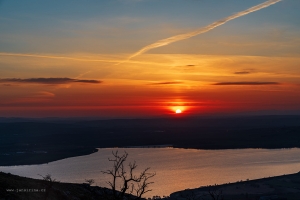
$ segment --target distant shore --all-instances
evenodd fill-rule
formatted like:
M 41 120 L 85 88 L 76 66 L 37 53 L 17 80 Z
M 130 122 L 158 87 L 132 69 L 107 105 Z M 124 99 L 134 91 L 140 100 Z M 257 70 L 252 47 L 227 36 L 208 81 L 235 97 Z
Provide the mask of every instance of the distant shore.
M 39 153 L 29 151 L 25 151 L 21 153 L 17 152 L 15 152 L 8 154 L 0 155 L 1 160 L 0 161 L 0 166 L 8 166 L 25 165 L 29 165 L 44 164 L 68 158 L 82 156 L 88 155 L 96 152 L 99 150 L 96 148 L 73 148 L 75 149 L 70 149 L 66 150 L 62 149 L 57 149 L 54 151 Z
M 100 148 L 89 148 L 87 149 L 75 149 L 71 151 L 56 151 L 53 153 L 43 153 L 23 152 L 21 153 L 17 152 L 13 154 L 9 155 L 1 155 L 5 158 L 1 160 L 0 161 L 0 166 L 9 166 L 28 165 L 32 165 L 47 164 L 47 163 L 74 157 L 90 155 L 91 154 L 98 152 Z M 107 148 L 181 148 L 179 147 L 175 147 L 171 145 L 148 145 L 146 146 L 136 146 L 114 147 L 104 147 Z M 209 150 L 225 150 L 223 149 L 210 149 L 190 148 L 185 147 L 180 149 L 188 149 Z M 290 148 L 294 148 L 296 147 L 292 147 Z M 267 149 L 269 148 L 264 148 Z
M 200 118 L 125 119 L 113 120 L 77 121 L 29 121 L 7 122 L 0 122 L 0 166 L 24 165 L 35 164 L 41 164 L 71 157 L 87 155 L 96 152 L 98 148 L 111 148 L 115 147 L 140 148 L 160 148 L 167 147 L 197 149 L 234 149 L 257 148 L 273 149 L 278 148 L 292 148 L 296 147 L 300 148 L 300 116 L 250 116 L 246 117 Z

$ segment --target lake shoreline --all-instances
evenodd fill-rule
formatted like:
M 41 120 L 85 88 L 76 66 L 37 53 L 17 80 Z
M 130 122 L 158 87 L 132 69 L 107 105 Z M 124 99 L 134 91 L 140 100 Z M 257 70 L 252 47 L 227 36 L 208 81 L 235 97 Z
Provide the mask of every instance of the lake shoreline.
M 98 152 L 98 148 L 76 148 L 78 149 L 64 150 L 59 150 L 59 149 L 53 152 L 41 153 L 28 152 L 16 153 L 9 155 L 2 155 L 1 158 L 3 158 L 0 162 L 0 166 L 14 166 L 29 165 L 44 164 L 69 158 L 76 157 L 84 156 L 92 154 Z
M 8 166 L 6 167 L 13 166 L 31 165 L 42 164 L 48 164 L 48 163 L 62 160 L 74 157 L 77 157 L 89 155 L 95 153 L 99 151 L 99 149 L 116 148 L 123 148 L 127 149 L 132 148 L 172 148 L 181 149 L 204 150 L 233 150 L 242 149 L 240 150 L 247 149 L 287 149 L 298 148 L 300 147 L 296 147 L 274 148 L 206 148 L 178 147 L 174 145 L 168 144 L 165 144 L 161 145 L 150 145 L 136 146 L 112 147 L 98 148 L 76 149 L 73 151 L 61 151 L 53 153 L 48 152 L 42 155 L 34 154 L 28 154 L 28 157 L 24 157 L 26 156 L 26 152 L 18 155 L 17 153 L 12 155 L 7 155 L 4 157 L 11 157 L 8 159 L 2 159 L 0 162 L 0 167 L 3 166 Z

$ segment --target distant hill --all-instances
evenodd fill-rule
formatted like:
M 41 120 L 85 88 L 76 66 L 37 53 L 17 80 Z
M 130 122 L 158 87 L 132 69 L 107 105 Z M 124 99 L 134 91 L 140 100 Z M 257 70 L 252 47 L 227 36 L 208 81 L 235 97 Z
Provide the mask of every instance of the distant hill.
M 134 119 L 92 120 L 88 119 L 82 120 L 76 119 L 45 119 L 39 120 L 33 119 L 12 121 L 0 122 L 0 166 L 9 165 L 38 164 L 45 163 L 69 157 L 89 154 L 97 151 L 96 148 L 140 146 L 171 145 L 178 148 L 215 149 L 258 148 L 285 148 L 300 147 L 300 116 L 247 116 L 215 117 L 182 117 L 168 118 Z

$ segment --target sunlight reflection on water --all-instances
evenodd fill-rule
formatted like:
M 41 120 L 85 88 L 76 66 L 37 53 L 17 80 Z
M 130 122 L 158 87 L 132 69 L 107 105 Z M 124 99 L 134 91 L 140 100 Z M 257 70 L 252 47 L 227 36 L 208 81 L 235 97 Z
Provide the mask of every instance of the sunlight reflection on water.
M 138 165 L 137 171 L 150 167 L 150 171 L 155 171 L 157 175 L 151 180 L 155 182 L 151 186 L 152 191 L 146 195 L 148 197 L 156 195 L 168 195 L 173 192 L 190 188 L 195 188 L 200 186 L 234 182 L 241 180 L 254 179 L 298 172 L 300 168 L 300 149 L 296 148 L 288 149 L 248 149 L 226 150 L 205 150 L 166 148 L 106 148 L 90 155 L 70 158 L 52 162 L 48 164 L 4 167 L 0 167 L 0 171 L 7 172 L 23 176 L 35 178 L 41 178 L 38 174 L 45 175 L 49 173 L 54 178 L 62 182 L 71 182 L 82 183 L 87 179 L 95 179 L 95 185 L 102 186 L 107 186 L 105 182 L 111 179 L 100 172 L 111 168 L 111 164 L 107 158 L 112 156 L 111 152 L 117 150 L 122 153 L 126 150 L 129 154 L 128 161 L 136 161 Z

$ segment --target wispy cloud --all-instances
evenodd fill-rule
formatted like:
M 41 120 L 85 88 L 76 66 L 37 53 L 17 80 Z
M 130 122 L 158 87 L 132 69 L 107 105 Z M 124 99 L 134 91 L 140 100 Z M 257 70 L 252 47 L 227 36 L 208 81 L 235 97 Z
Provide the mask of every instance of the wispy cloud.
M 52 101 L 55 96 L 55 94 L 47 91 L 38 91 L 40 92 L 32 93 L 31 94 L 21 97 L 20 97 L 11 101 L 5 103 L 5 105 L 13 105 L 24 106 L 29 104 L 33 104 L 47 102 Z
M 168 85 L 177 84 L 181 84 L 184 82 L 178 81 L 168 81 L 166 82 L 157 82 L 149 84 L 151 85 Z
M 172 68 L 180 71 L 188 72 L 189 71 L 194 71 L 196 69 L 196 65 L 189 64 L 191 65 L 188 65 L 176 66 Z
M 2 86 L 7 86 L 5 87 L 13 86 L 10 84 L 2 84 Z
M 246 74 L 250 74 L 252 72 L 246 71 L 236 71 L 238 72 L 234 72 L 234 74 L 242 75 Z
M 205 27 L 203 27 L 194 31 L 174 36 L 164 39 L 158 41 L 154 43 L 144 47 L 132 55 L 126 60 L 119 63 L 118 64 L 129 61 L 131 59 L 152 49 L 168 45 L 175 42 L 183 40 L 188 39 L 197 35 L 207 32 L 232 20 L 248 14 L 262 9 L 270 6 L 281 1 L 282 0 L 269 0 L 267 1 L 245 10 L 232 15 L 217 21 Z
M 58 59 L 62 59 L 78 61 L 98 62 L 102 62 L 115 63 L 120 62 L 117 60 L 99 59 L 82 58 L 74 57 L 65 56 L 51 55 L 33 54 L 14 53 L 5 52 L 0 52 L 0 56 L 9 56 L 26 57 L 43 58 Z
M 88 83 L 95 84 L 102 83 L 102 81 L 96 80 L 86 80 L 82 79 L 64 78 L 30 78 L 26 79 L 14 78 L 7 78 L 5 79 L 0 79 L 0 82 L 5 83 L 26 83 L 43 84 L 62 84 L 79 83 Z
M 212 84 L 213 85 L 278 85 L 281 83 L 277 82 L 220 82 Z
M 55 96 L 55 94 L 50 92 L 45 91 L 41 91 L 39 92 L 38 92 L 33 95 L 32 96 L 32 97 L 41 98 L 51 98 Z

